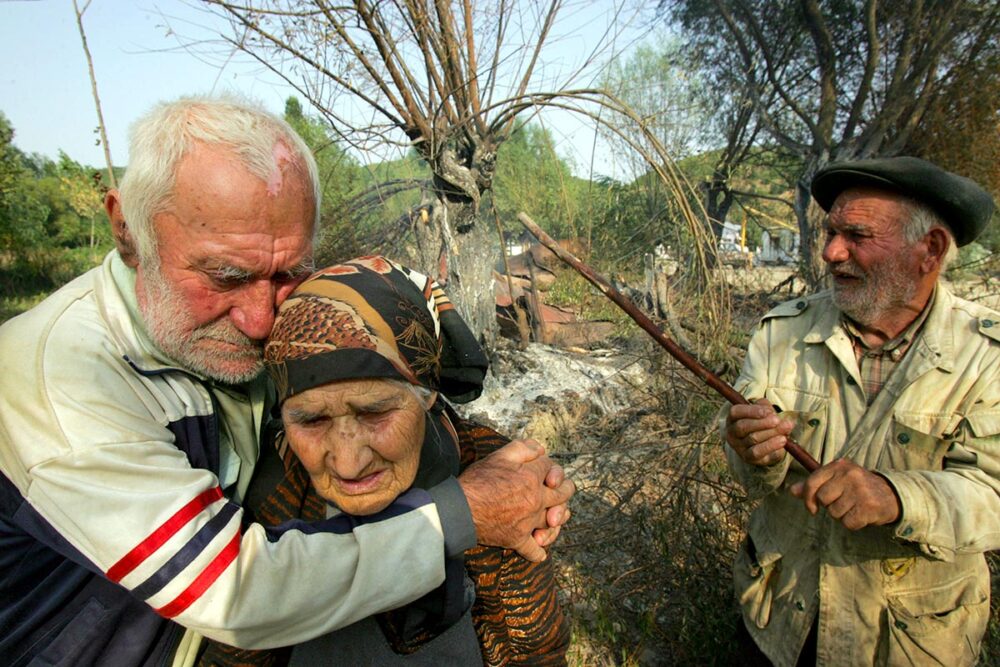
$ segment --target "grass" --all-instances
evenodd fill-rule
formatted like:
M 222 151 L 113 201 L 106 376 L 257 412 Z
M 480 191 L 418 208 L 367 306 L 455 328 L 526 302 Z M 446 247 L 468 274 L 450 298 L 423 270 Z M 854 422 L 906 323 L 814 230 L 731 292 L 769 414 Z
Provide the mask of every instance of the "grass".
M 0 251 L 0 323 L 37 305 L 51 292 L 100 263 L 111 245 L 94 248 L 75 248 L 45 247 L 22 249 L 16 252 Z
M 610 321 L 615 323 L 615 336 L 626 336 L 635 331 L 635 326 L 630 317 L 614 304 L 575 270 L 558 267 L 555 272 L 556 280 L 543 296 L 546 304 L 571 308 L 581 320 Z

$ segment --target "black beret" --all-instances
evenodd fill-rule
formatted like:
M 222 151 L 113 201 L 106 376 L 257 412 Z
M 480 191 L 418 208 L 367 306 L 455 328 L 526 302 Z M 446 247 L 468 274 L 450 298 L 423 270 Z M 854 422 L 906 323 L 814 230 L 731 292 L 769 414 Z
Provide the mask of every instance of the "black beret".
M 897 192 L 929 206 L 943 219 L 953 233 L 958 246 L 963 246 L 973 241 L 984 229 L 992 216 L 994 205 L 992 197 L 974 181 L 947 171 L 927 161 L 914 157 L 899 157 L 836 162 L 830 163 L 818 171 L 811 184 L 811 193 L 822 208 L 827 212 L 839 194 L 849 188 L 863 186 L 882 188 Z

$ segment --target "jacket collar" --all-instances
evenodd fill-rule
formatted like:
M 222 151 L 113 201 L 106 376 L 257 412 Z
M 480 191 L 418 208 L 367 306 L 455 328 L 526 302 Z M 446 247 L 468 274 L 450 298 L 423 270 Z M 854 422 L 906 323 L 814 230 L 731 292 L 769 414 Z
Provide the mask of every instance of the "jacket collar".
M 956 297 L 939 281 L 931 298 L 931 309 L 924 324 L 911 345 L 908 355 L 918 353 L 934 359 L 937 366 L 949 372 L 954 368 L 955 349 L 954 336 L 950 322 L 950 316 Z M 821 306 L 810 327 L 803 338 L 806 343 L 825 343 L 835 350 L 841 346 L 841 338 L 849 344 L 849 340 L 841 325 L 840 312 L 832 303 L 832 290 L 826 290 L 814 296 L 811 300 Z
M 97 299 L 118 352 L 138 371 L 144 374 L 156 374 L 166 371 L 180 371 L 203 381 L 210 381 L 206 377 L 183 366 L 157 347 L 147 332 L 138 306 L 136 294 L 136 271 L 125 265 L 116 251 L 112 250 L 106 257 L 100 269 L 101 273 L 97 285 Z

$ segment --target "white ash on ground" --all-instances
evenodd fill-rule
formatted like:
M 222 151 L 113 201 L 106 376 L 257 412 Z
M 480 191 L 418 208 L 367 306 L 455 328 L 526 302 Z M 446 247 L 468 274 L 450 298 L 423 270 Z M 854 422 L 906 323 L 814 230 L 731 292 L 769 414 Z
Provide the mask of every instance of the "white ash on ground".
M 571 505 L 572 519 L 551 553 L 557 570 L 561 599 L 574 631 L 569 661 L 572 666 L 696 664 L 698 659 L 683 647 L 700 641 L 677 642 L 679 628 L 702 617 L 697 605 L 708 602 L 729 607 L 728 562 L 738 540 L 742 516 L 733 516 L 730 487 L 720 478 L 721 451 L 715 435 L 693 428 L 686 416 L 699 396 L 658 353 L 641 344 L 629 344 L 630 353 L 570 351 L 541 345 L 502 350 L 494 361 L 500 376 L 480 399 L 465 408 L 465 414 L 512 437 L 534 437 L 543 442 L 578 487 Z M 715 410 L 714 399 L 701 400 L 703 410 Z M 706 556 L 705 547 L 718 550 Z M 687 587 L 699 589 L 694 597 Z
M 577 429 L 581 420 L 596 419 L 616 414 L 635 404 L 636 392 L 649 384 L 649 371 L 644 361 L 638 357 L 606 350 L 574 351 L 538 344 L 531 344 L 524 350 L 510 348 L 498 350 L 493 361 L 496 371 L 480 399 L 461 408 L 465 416 L 493 427 L 511 438 L 534 438 L 545 444 L 550 451 L 581 451 L 581 445 L 567 428 Z

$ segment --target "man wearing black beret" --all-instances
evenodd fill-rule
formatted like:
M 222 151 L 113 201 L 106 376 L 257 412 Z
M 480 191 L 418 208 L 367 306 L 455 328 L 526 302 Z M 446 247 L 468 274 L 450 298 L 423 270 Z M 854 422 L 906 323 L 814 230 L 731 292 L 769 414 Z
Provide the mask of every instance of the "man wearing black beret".
M 958 247 L 972 242 L 991 219 L 994 201 L 978 184 L 913 157 L 836 162 L 819 171 L 812 183 L 812 194 L 827 213 L 824 255 L 834 288 L 778 306 L 764 317 L 754 335 L 736 387 L 753 403 L 727 408 L 722 428 L 733 473 L 758 505 L 751 517 L 747 539 L 734 564 L 735 590 L 742 608 L 749 651 L 761 665 L 970 665 L 976 663 L 989 616 L 989 573 L 983 553 L 1000 547 L 1000 313 L 956 297 L 938 279 Z M 783 446 L 791 437 L 819 460 L 821 467 L 811 474 L 786 455 Z

